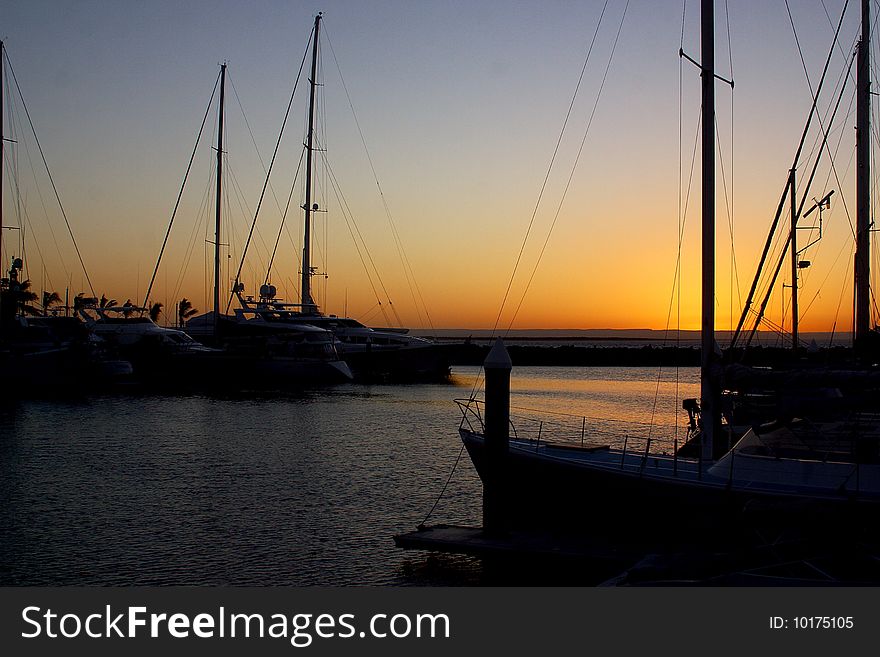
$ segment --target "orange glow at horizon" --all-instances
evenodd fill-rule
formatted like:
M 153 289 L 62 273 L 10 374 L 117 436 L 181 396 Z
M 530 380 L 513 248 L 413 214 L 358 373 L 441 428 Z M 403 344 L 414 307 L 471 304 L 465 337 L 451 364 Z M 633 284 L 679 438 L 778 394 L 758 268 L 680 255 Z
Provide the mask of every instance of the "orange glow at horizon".
M 681 36 L 680 11 L 628 16 L 606 83 L 601 80 L 611 43 L 599 44 L 583 85 L 558 152 L 553 151 L 585 54 L 585 26 L 596 25 L 599 10 L 588 3 L 570 7 L 567 16 L 547 15 L 539 2 L 505 13 L 483 6 L 472 10 L 483 39 L 471 39 L 437 25 L 457 25 L 460 18 L 447 8 L 399 7 L 413 33 L 406 36 L 370 16 L 371 33 L 360 30 L 364 10 L 355 3 L 327 18 L 348 90 L 330 78 L 322 88 L 322 155 L 334 167 L 316 180 L 315 297 L 325 313 L 347 314 L 373 325 L 400 324 L 414 328 L 543 329 L 700 328 L 699 162 L 691 167 L 699 120 L 699 75 L 677 57 Z M 219 40 L 233 52 L 220 54 L 201 26 L 169 7 L 177 38 L 166 37 L 169 21 L 141 21 L 145 43 L 158 38 L 175 56 L 134 85 L 132 75 L 146 56 L 139 40 L 112 38 L 86 46 L 105 67 L 88 77 L 83 66 L 71 66 L 63 85 L 41 51 L 14 52 L 21 83 L 37 85 L 27 96 L 61 196 L 97 295 L 142 304 L 220 59 L 226 61 L 240 104 L 228 101 L 221 282 L 225 307 L 293 81 L 290 25 L 306 36 L 314 18 L 304 9 L 270 3 L 254 16 L 272 36 Z M 812 99 L 797 54 L 770 36 L 791 30 L 786 12 L 768 5 L 732 18 L 739 37 L 735 113 L 729 89 L 719 82 L 717 110 L 716 329 L 735 328 Z M 813 264 L 798 277 L 802 331 L 846 331 L 851 327 L 853 242 L 848 215 L 854 206 L 851 119 L 839 117 L 832 129 L 839 165 L 833 177 L 826 162 L 821 165 L 807 199 L 837 190 L 823 224 L 823 238 L 800 256 Z M 201 313 L 210 310 L 213 227 L 212 138 L 217 113 L 213 107 L 150 299 L 166 306 L 161 322 L 173 323 L 173 305 L 186 296 Z M 91 294 L 60 216 L 42 179 L 15 191 L 4 174 L 3 217 L 26 231 L 3 231 L 2 261 L 22 253 L 34 290 Z M 304 112 L 304 87 L 297 90 L 292 118 L 241 275 L 247 294 L 263 284 L 288 195 L 293 192 L 270 279 L 287 302 L 298 300 L 302 180 L 295 182 Z M 802 15 L 809 70 L 820 69 L 831 37 L 821 4 Z M 789 327 L 790 269 L 786 261 L 766 308 L 767 323 Z M 53 23 L 63 53 L 77 53 L 81 32 Z M 697 31 L 686 26 L 684 51 L 698 52 Z M 101 20 L 85 8 L 70 16 L 79 25 Z M 511 274 L 527 230 L 530 235 L 512 283 Z M 771 270 L 782 252 L 777 240 L 768 261 Z M 392 219 L 405 253 L 402 259 L 389 223 Z M 355 127 L 349 111 L 349 93 L 360 117 Z M 127 12 L 106 8 L 118 21 L 129 21 Z M 542 184 L 552 156 L 556 159 L 545 189 Z M 801 161 L 798 175 L 806 179 L 810 163 Z M 19 169 L 24 179 L 26 152 L 21 149 Z M 7 133 L 23 147 L 27 135 Z M 719 42 L 719 67 L 728 59 Z M 233 36 L 235 21 L 220 26 Z M 817 236 L 804 230 L 801 245 Z M 190 31 L 205 40 L 179 38 Z M 372 168 L 382 183 L 378 196 Z M 763 283 L 754 307 L 765 298 Z

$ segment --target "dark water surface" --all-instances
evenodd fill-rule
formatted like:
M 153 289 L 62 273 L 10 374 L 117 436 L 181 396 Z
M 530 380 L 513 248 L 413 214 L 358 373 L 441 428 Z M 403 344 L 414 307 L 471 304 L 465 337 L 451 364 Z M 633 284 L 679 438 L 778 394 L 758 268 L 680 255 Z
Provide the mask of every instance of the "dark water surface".
M 460 414 L 452 398 L 470 396 L 477 368 L 457 368 L 451 384 L 398 386 L 341 386 L 294 394 L 231 397 L 97 396 L 74 400 L 23 400 L 0 405 L 0 584 L 35 585 L 391 585 L 484 583 L 481 562 L 467 558 L 404 552 L 394 547 L 392 535 L 414 529 L 434 504 L 461 450 L 457 432 Z M 520 368 L 515 370 L 513 404 L 595 416 L 649 418 L 657 390 L 665 403 L 665 421 L 674 421 L 675 386 L 666 372 L 658 389 L 657 370 L 636 368 Z M 480 525 L 481 485 L 465 454 L 430 522 Z M 681 396 L 694 395 L 694 372 L 680 374 Z

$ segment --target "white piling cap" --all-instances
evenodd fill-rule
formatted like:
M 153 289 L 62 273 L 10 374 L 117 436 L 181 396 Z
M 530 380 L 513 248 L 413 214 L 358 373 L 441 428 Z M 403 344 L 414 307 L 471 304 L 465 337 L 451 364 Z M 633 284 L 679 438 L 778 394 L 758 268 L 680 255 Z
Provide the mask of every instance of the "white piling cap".
M 483 364 L 484 368 L 489 369 L 501 369 L 512 370 L 512 363 L 509 354 L 501 338 L 499 336 L 486 358 Z

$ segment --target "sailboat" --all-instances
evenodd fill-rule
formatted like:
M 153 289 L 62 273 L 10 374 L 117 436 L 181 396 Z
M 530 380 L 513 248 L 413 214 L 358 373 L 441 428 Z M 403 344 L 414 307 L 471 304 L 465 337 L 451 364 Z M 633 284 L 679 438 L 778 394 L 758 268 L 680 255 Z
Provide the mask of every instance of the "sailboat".
M 257 296 L 244 294 L 244 284 L 237 281 L 233 290 L 240 306 L 234 311 L 241 319 L 258 320 L 272 326 L 305 326 L 316 327 L 330 331 L 336 339 L 336 347 L 359 380 L 392 380 L 397 381 L 428 380 L 442 380 L 448 377 L 450 372 L 448 348 L 428 339 L 411 335 L 407 328 L 379 329 L 366 326 L 354 318 L 322 314 L 312 295 L 312 278 L 315 274 L 311 259 L 312 217 L 320 208 L 312 199 L 315 141 L 315 102 L 318 68 L 318 46 L 322 14 L 316 14 L 312 35 L 312 50 L 306 150 L 306 175 L 304 204 L 304 232 L 302 261 L 300 299 L 298 303 L 286 302 L 277 296 L 277 289 L 267 281 L 260 289 Z
M 213 311 L 192 318 L 186 323 L 185 330 L 160 329 L 168 337 L 184 336 L 189 343 L 180 345 L 175 354 L 176 364 L 184 366 L 186 378 L 204 385 L 232 384 L 236 387 L 297 387 L 318 384 L 347 382 L 353 377 L 348 365 L 339 358 L 332 332 L 313 326 L 267 326 L 266 322 L 241 315 L 227 316 L 220 311 L 221 270 L 220 263 L 222 208 L 224 111 L 227 64 L 222 64 L 219 77 L 220 90 L 218 116 L 213 293 Z M 195 336 L 212 347 L 208 350 L 193 340 Z
M 127 382 L 132 372 L 132 364 L 116 357 L 105 342 L 75 317 L 47 312 L 48 304 L 45 294 L 42 309 L 31 302 L 39 297 L 29 289 L 29 281 L 24 279 L 24 259 L 12 255 L 8 268 L 4 262 L 0 279 L 0 377 L 5 383 L 5 389 L 12 395 L 27 395 L 47 393 L 67 393 L 101 388 Z M 4 43 L 0 40 L 0 246 L 3 238 L 3 169 L 6 161 L 4 155 L 7 140 L 4 134 L 4 73 L 6 53 Z
M 869 2 L 862 0 L 861 42 L 855 54 L 856 72 L 856 216 L 853 278 L 853 349 L 826 350 L 824 354 L 817 348 L 804 349 L 799 340 L 799 272 L 812 264 L 801 257 L 805 250 L 822 239 L 822 211 L 830 207 L 835 190 L 828 191 L 807 210 L 803 210 L 819 161 L 817 157 L 806 179 L 806 187 L 798 204 L 795 192 L 795 175 L 811 122 L 818 114 L 817 104 L 833 50 L 829 54 L 813 103 L 754 277 L 725 358 L 723 405 L 726 421 L 743 429 L 766 420 L 804 417 L 827 419 L 837 415 L 863 419 L 880 410 L 880 370 L 876 367 L 880 334 L 873 325 L 870 307 L 870 234 L 873 230 L 871 218 L 870 87 L 869 54 Z M 781 350 L 771 369 L 750 367 L 745 364 L 751 342 L 765 318 L 765 311 L 786 259 L 790 261 L 791 282 L 790 289 L 791 326 L 789 351 Z M 817 227 L 798 225 L 818 209 L 818 236 L 798 249 L 798 231 L 813 231 Z M 768 259 L 772 243 L 787 228 L 788 236 L 774 269 Z M 770 282 L 759 304 L 756 293 L 763 274 L 768 274 Z M 780 219 L 786 204 L 786 195 L 790 197 L 790 226 L 783 228 Z M 840 106 L 839 97 L 831 116 L 831 122 Z M 823 143 L 829 137 L 824 129 Z
M 685 536 L 692 540 L 753 537 L 757 528 L 831 537 L 876 534 L 880 500 L 880 419 L 868 413 L 835 416 L 820 424 L 805 420 L 752 427 L 727 449 L 721 425 L 721 363 L 717 360 L 714 334 L 715 222 L 715 157 L 713 131 L 704 127 L 714 125 L 714 0 L 702 0 L 702 232 L 702 344 L 700 400 L 686 401 L 696 455 L 685 458 L 675 444 L 658 453 L 650 438 L 640 443 L 627 439 L 622 443 L 576 444 L 557 442 L 552 435 L 518 436 L 509 415 L 509 374 L 511 362 L 500 339 L 486 360 L 486 402 L 461 401 L 460 437 L 484 485 L 484 529 L 503 530 L 518 524 L 542 524 L 635 536 Z M 867 53 L 867 1 L 863 5 L 863 38 L 859 53 Z

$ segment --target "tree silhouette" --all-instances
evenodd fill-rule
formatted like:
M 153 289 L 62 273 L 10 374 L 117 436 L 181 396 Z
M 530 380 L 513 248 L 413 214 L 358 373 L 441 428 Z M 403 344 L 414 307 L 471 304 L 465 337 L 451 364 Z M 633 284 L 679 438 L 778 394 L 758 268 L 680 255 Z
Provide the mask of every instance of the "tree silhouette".
M 44 291 L 42 299 L 42 305 L 44 313 L 47 313 L 52 305 L 56 304 L 61 303 L 62 300 L 60 296 L 57 292 L 48 292 Z
M 31 284 L 30 280 L 26 280 L 15 284 L 11 287 L 10 292 L 15 304 L 19 307 L 20 311 L 26 314 L 37 315 L 42 315 L 41 311 L 33 305 L 39 298 L 37 294 L 30 290 Z
M 182 328 L 185 324 L 186 319 L 196 314 L 199 311 L 193 307 L 191 302 L 187 298 L 183 298 L 178 304 L 177 313 L 178 311 L 178 326 Z
M 149 312 L 149 317 L 153 322 L 157 322 L 160 315 L 162 311 L 163 305 L 161 302 L 156 302 L 151 305 Z

